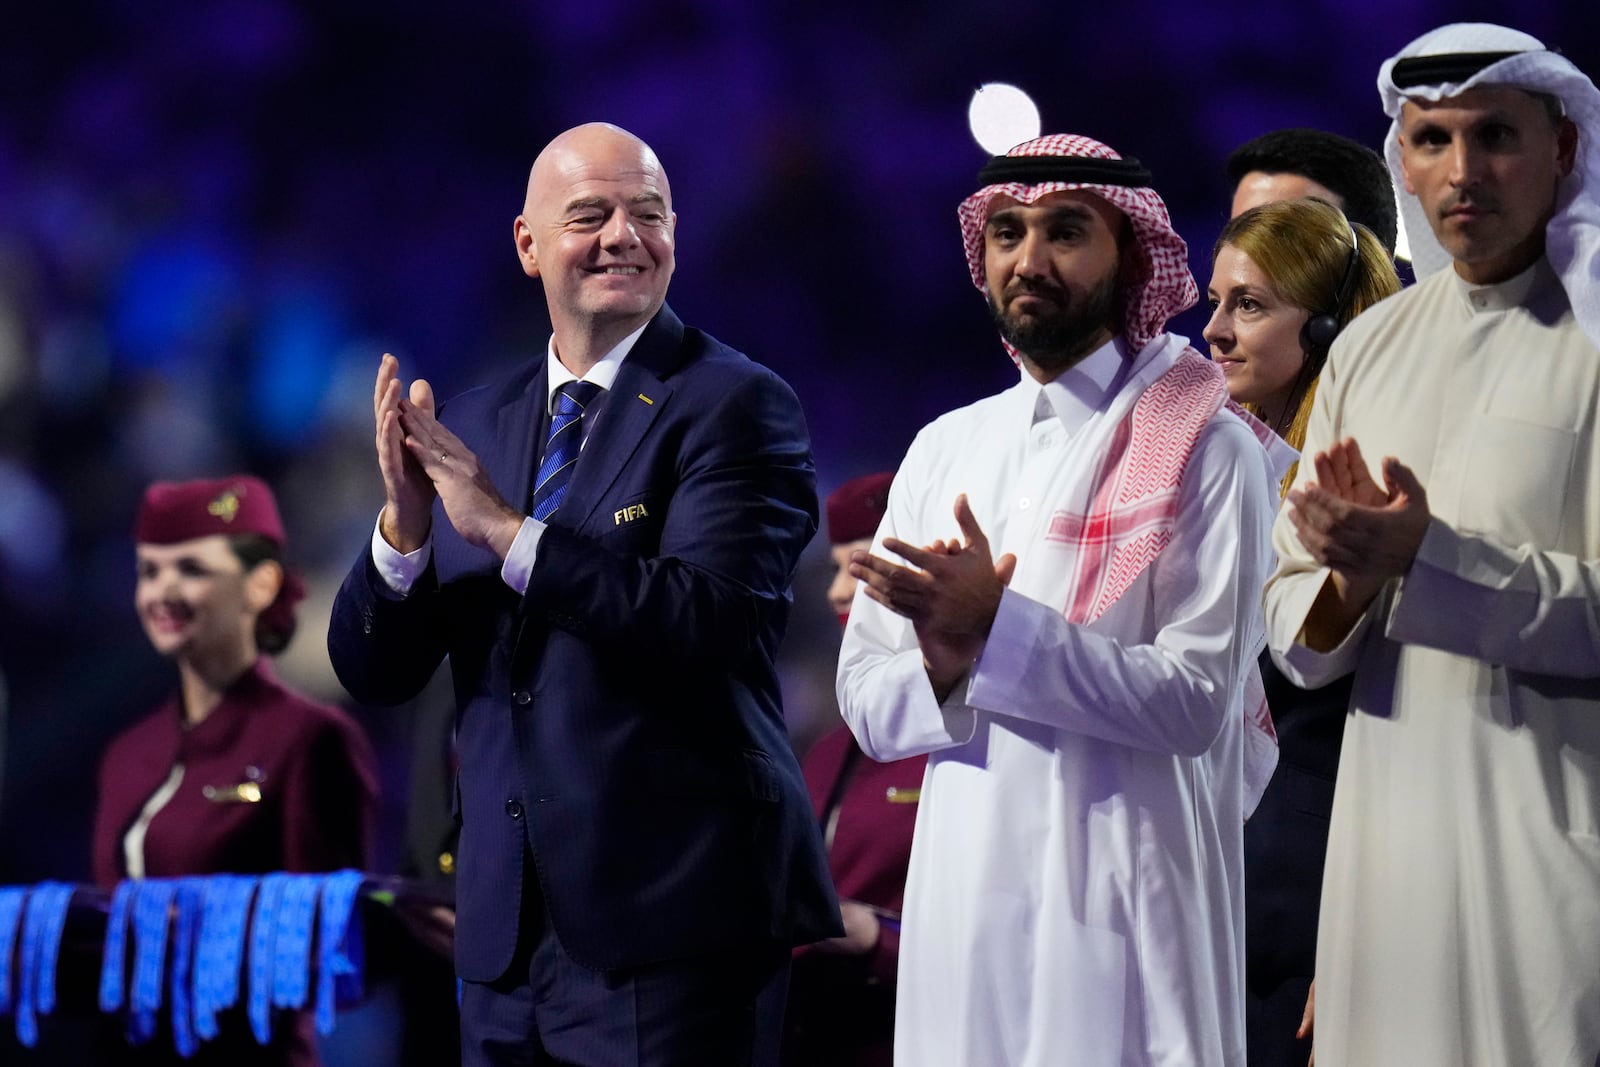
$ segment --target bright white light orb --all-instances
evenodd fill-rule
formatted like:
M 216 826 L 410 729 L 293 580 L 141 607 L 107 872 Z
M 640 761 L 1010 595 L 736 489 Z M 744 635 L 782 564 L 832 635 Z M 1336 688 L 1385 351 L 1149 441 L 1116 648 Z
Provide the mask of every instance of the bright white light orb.
M 1041 123 L 1039 110 L 1028 94 L 1018 87 L 1004 83 L 986 83 L 973 94 L 968 113 L 969 126 L 974 137 L 983 148 L 992 155 L 1002 155 L 1015 146 L 1040 136 Z

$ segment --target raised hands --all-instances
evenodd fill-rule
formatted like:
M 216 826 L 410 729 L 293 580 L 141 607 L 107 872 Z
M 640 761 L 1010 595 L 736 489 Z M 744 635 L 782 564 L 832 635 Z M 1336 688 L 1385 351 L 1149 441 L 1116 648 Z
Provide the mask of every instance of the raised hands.
M 965 541 L 936 541 L 922 549 L 893 538 L 885 539 L 884 548 L 907 561 L 909 567 L 864 552 L 852 555 L 850 574 L 866 584 L 867 596 L 912 622 L 935 693 L 942 700 L 976 660 L 989 633 L 1004 590 L 1016 568 L 1016 557 L 1008 553 L 995 562 L 988 542 L 963 493 L 955 502 L 954 515 Z
M 1315 560 L 1332 570 L 1332 589 L 1326 587 L 1306 625 L 1311 647 L 1325 649 L 1337 644 L 1390 578 L 1402 576 L 1413 563 L 1431 519 L 1425 492 L 1412 471 L 1393 457 L 1383 459 L 1383 487 L 1373 480 L 1355 440 L 1346 438 L 1313 457 L 1317 480 L 1289 492 L 1289 517 L 1303 546 Z
M 456 435 L 436 419 L 432 388 L 421 378 L 411 384 L 408 397 L 401 397 L 397 359 L 386 353 L 380 366 L 375 396 L 379 461 L 385 484 L 386 506 L 380 528 L 386 540 L 398 550 L 409 552 L 420 546 L 427 536 L 433 499 L 438 496 L 453 527 L 471 544 L 490 548 L 503 560 L 524 520 L 501 496 L 476 456 Z
M 1348 576 L 1374 575 L 1382 579 L 1403 574 L 1409 568 L 1425 534 L 1430 517 L 1424 490 L 1411 470 L 1391 456 L 1383 461 L 1384 486 L 1378 486 L 1371 476 L 1355 441 L 1347 438 L 1313 457 L 1318 481 L 1289 492 L 1290 516 L 1303 544 L 1316 560 Z
M 386 503 L 380 521 L 381 534 L 390 545 L 403 553 L 415 551 L 427 538 L 431 521 L 431 508 L 436 492 L 432 481 L 406 449 L 401 406 L 403 400 L 398 361 L 393 355 L 385 353 L 381 360 L 374 391 L 374 408 L 377 454 L 385 491 Z M 419 379 L 410 386 L 408 406 L 433 414 L 434 402 L 431 388 L 425 380 Z

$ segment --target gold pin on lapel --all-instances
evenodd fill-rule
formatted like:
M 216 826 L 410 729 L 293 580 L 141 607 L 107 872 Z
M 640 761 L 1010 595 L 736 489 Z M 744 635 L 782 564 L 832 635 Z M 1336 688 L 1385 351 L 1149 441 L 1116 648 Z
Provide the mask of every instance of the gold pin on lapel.
M 920 788 L 908 788 L 891 786 L 886 789 L 886 800 L 893 804 L 917 804 L 920 799 Z
M 638 394 L 638 399 L 649 405 L 653 406 L 654 400 L 642 393 Z

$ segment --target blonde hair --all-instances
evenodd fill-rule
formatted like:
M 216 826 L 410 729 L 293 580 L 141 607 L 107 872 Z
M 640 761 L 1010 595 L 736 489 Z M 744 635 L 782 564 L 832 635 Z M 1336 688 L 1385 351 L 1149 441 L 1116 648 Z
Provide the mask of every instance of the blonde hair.
M 1313 314 L 1332 314 L 1342 330 L 1358 314 L 1401 289 L 1400 282 L 1390 257 L 1377 237 L 1366 226 L 1350 222 L 1338 208 L 1318 197 L 1265 203 L 1230 219 L 1214 247 L 1213 260 L 1224 246 L 1232 246 L 1250 259 L 1284 300 Z M 1308 350 L 1302 376 L 1307 378 L 1282 438 L 1297 450 L 1302 448 L 1317 385 L 1328 352 Z M 1286 494 L 1298 473 L 1298 463 L 1284 477 L 1280 490 Z M 1336 306 L 1347 272 L 1352 272 L 1342 306 Z M 1356 257 L 1352 265 L 1351 232 L 1356 236 Z M 1246 409 L 1260 416 L 1257 406 L 1245 404 Z

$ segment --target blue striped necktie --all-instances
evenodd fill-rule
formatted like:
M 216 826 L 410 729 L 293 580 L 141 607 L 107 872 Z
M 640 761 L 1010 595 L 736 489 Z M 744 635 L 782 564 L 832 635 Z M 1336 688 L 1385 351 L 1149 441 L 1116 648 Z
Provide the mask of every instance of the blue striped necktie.
M 537 474 L 531 514 L 534 519 L 544 521 L 558 509 L 565 495 L 583 440 L 582 419 L 585 409 L 601 392 L 600 386 L 587 382 L 567 382 L 558 387 L 555 394 L 555 409 L 551 422 L 543 460 Z

